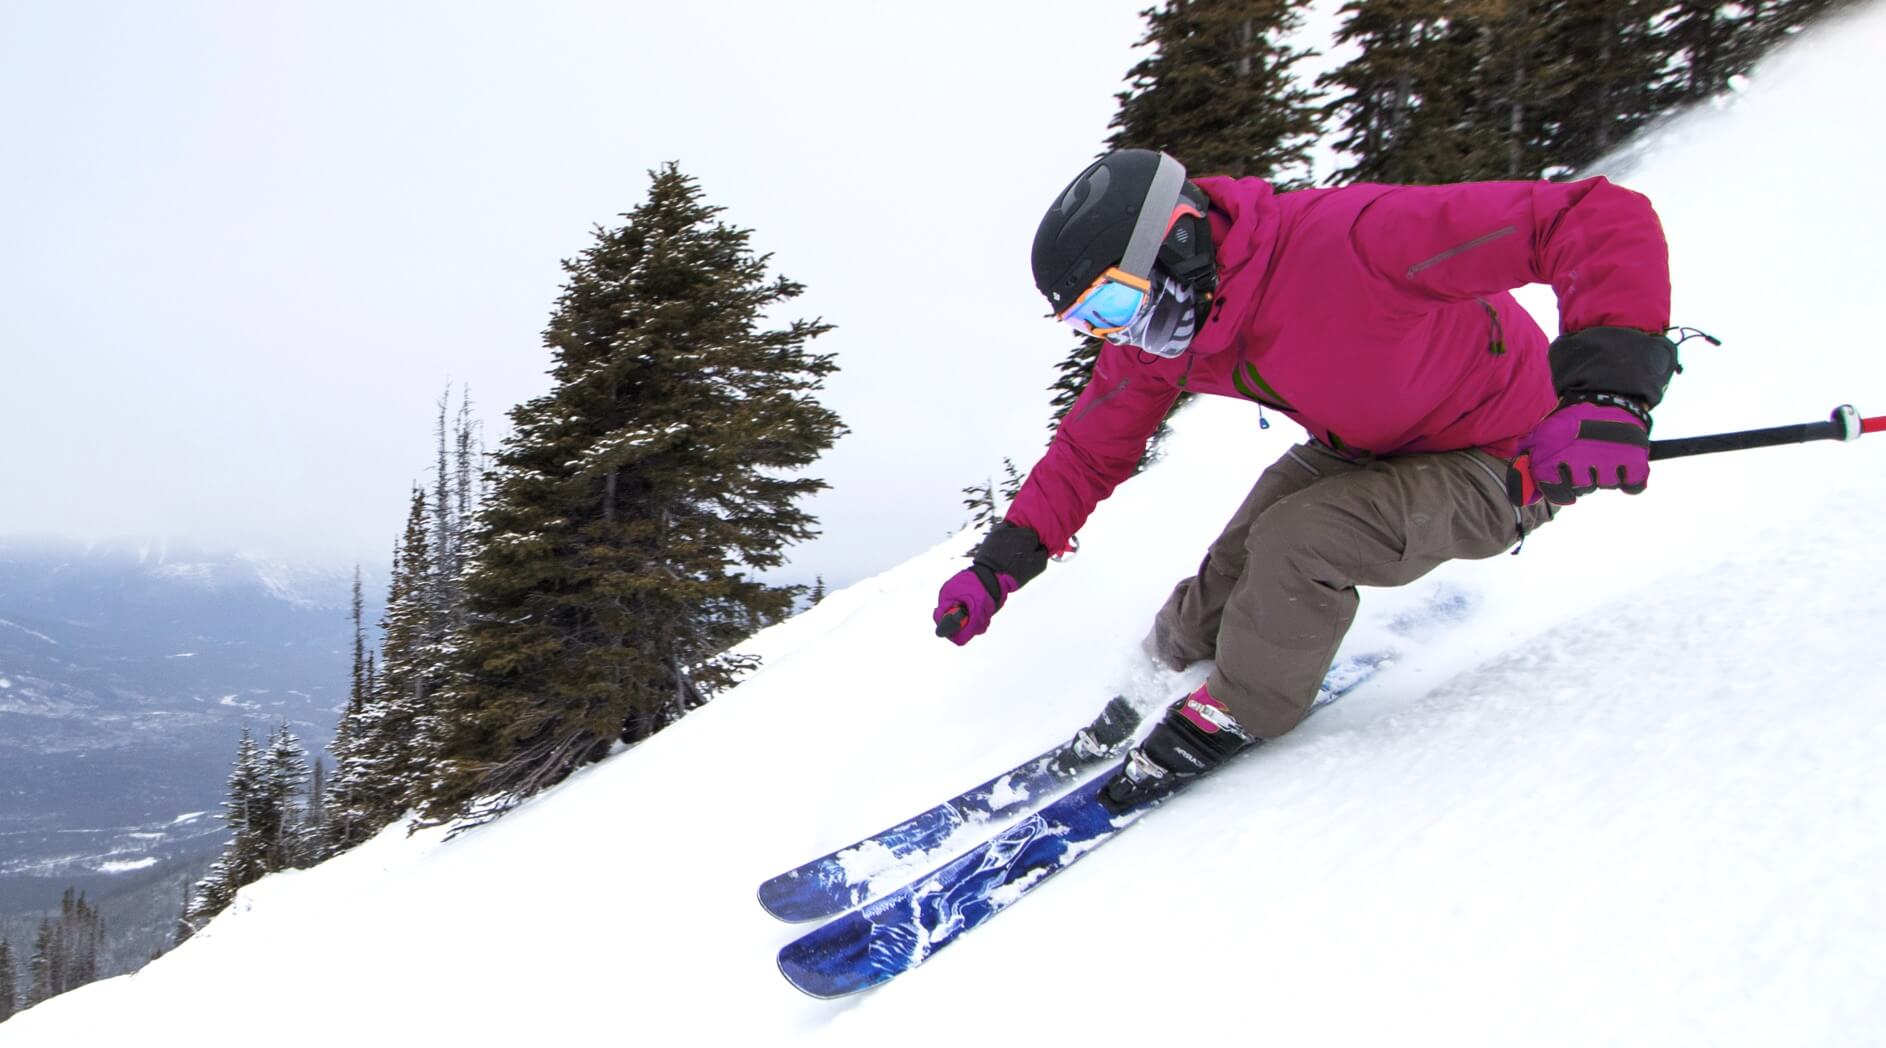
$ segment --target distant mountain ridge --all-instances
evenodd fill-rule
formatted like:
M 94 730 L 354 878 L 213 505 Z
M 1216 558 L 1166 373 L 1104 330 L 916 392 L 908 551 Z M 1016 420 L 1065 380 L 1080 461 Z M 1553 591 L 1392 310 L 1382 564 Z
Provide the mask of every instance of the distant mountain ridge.
M 179 818 L 218 810 L 239 734 L 245 725 L 261 735 L 285 720 L 313 753 L 327 745 L 346 694 L 352 658 L 351 569 L 315 566 L 178 542 L 79 542 L 0 538 L 0 916 L 56 905 L 61 885 L 78 884 L 99 898 L 121 884 L 161 882 L 218 850 L 224 834 L 214 817 Z M 368 621 L 377 621 L 383 573 L 368 582 Z

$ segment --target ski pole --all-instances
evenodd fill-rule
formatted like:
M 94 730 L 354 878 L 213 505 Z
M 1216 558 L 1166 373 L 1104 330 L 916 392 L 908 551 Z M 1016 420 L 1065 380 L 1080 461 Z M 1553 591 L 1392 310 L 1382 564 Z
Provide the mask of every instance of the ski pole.
M 1851 405 L 1842 405 L 1832 412 L 1828 421 L 1651 442 L 1650 458 L 1654 460 L 1823 440 L 1853 441 L 1866 433 L 1886 432 L 1886 416 L 1862 418 Z
M 1850 405 L 1841 405 L 1832 412 L 1828 421 L 1809 423 L 1650 442 L 1649 456 L 1652 461 L 1713 453 L 1825 440 L 1852 441 L 1867 433 L 1886 432 L 1886 416 L 1864 418 Z M 1506 479 L 1509 498 L 1515 505 L 1524 506 L 1534 500 L 1537 491 L 1532 474 L 1529 455 L 1522 455 L 1509 466 Z

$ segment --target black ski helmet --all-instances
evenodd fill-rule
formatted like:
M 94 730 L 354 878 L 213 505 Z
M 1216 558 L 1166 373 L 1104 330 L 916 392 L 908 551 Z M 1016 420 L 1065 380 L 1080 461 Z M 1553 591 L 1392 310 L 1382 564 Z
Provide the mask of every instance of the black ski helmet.
M 1209 203 L 1202 190 L 1187 180 L 1184 167 L 1171 156 L 1155 150 L 1125 149 L 1108 153 L 1089 166 L 1064 189 L 1039 224 L 1032 249 L 1032 266 L 1036 285 L 1058 315 L 1110 268 L 1116 266 L 1137 277 L 1148 278 L 1155 258 L 1171 275 L 1200 292 L 1209 292 L 1216 286 L 1209 226 L 1204 217 L 1184 217 L 1167 229 L 1174 211 L 1183 201 L 1203 215 Z

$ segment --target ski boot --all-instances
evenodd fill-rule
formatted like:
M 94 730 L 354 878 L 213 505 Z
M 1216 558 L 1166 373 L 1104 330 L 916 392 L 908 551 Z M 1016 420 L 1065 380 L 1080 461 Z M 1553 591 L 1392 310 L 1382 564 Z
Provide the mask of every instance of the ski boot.
M 1196 691 L 1171 705 L 1161 720 L 1098 793 L 1101 805 L 1114 815 L 1170 793 L 1183 784 L 1214 769 L 1256 740 L 1233 719 L 1223 704 L 1211 696 L 1203 684 Z

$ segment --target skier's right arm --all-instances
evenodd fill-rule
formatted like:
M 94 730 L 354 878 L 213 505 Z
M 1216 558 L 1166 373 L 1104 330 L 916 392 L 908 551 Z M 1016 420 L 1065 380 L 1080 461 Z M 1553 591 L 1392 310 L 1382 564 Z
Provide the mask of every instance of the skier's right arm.
M 1167 374 L 1173 362 L 1140 363 L 1136 349 L 1108 344 L 1099 353 L 1093 373 L 1057 431 L 1047 453 L 1030 472 L 1003 521 L 977 549 L 971 567 L 954 575 L 942 588 L 934 618 L 941 628 L 947 619 L 960 625 L 952 632 L 943 627 L 939 633 L 961 646 L 987 629 L 993 614 L 1005 604 L 1008 595 L 1044 570 L 1048 557 L 1062 552 L 1096 506 L 1135 471 L 1150 438 L 1177 398 L 1179 390 Z

